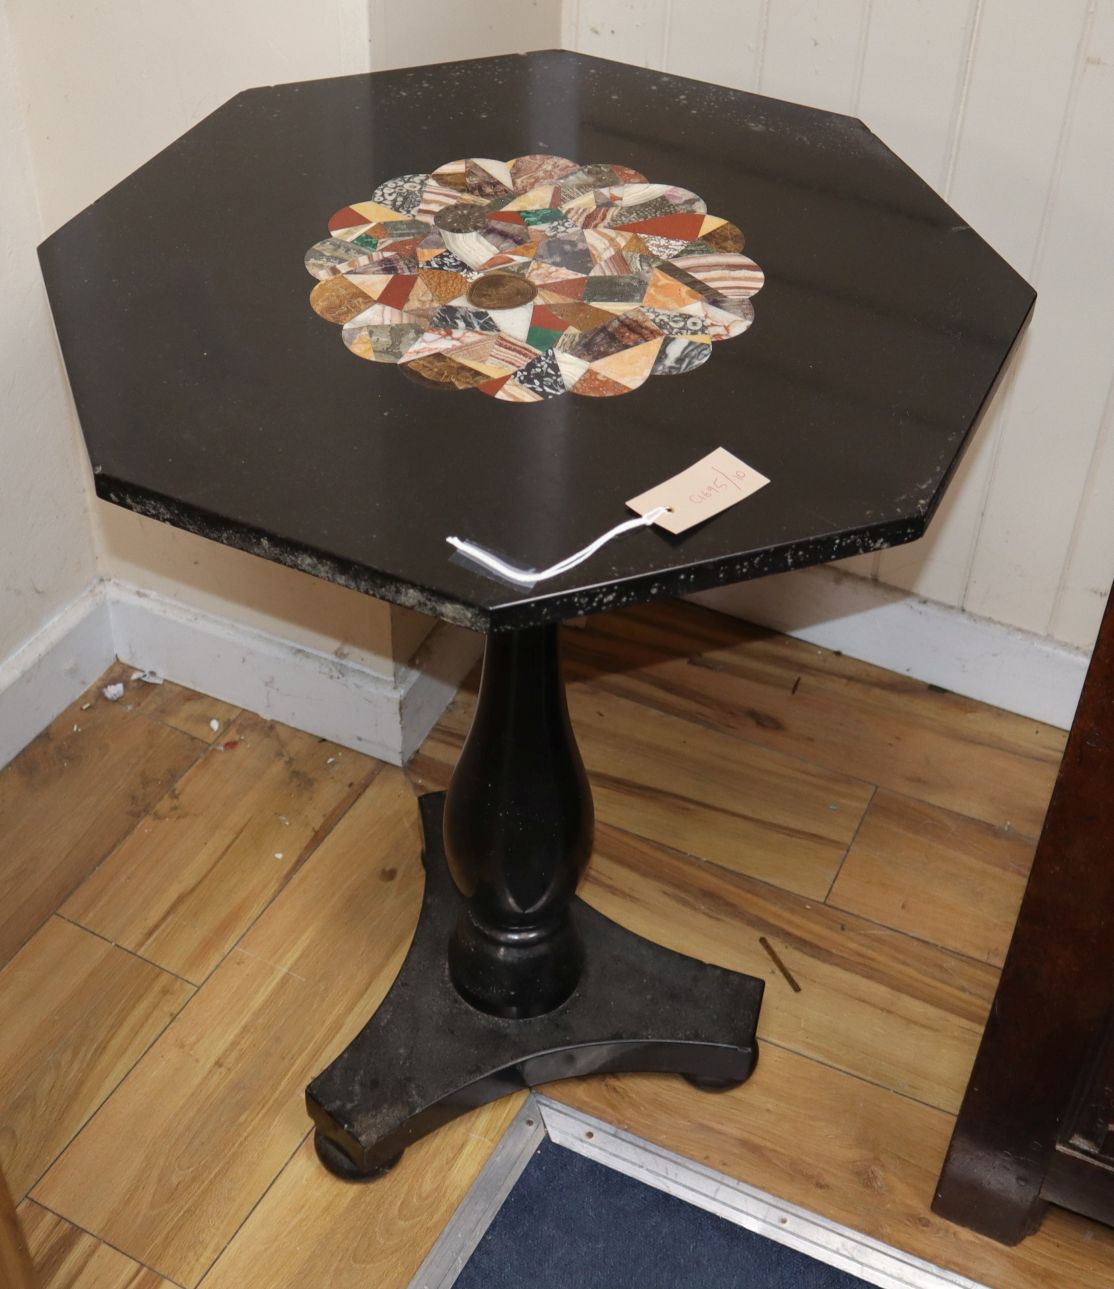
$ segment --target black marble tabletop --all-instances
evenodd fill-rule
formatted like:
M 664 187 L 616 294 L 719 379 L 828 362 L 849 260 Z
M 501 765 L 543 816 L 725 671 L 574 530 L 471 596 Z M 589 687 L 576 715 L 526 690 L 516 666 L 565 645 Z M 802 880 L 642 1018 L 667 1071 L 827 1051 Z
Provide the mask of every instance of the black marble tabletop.
M 48 238 L 39 253 L 100 496 L 213 539 L 479 630 L 509 629 L 732 582 L 912 540 L 922 534 L 1031 312 L 1034 291 L 859 120 L 567 52 L 544 52 L 248 90 L 237 96 Z M 739 226 L 765 278 L 748 332 L 714 345 L 709 362 L 681 375 L 655 375 L 623 397 L 555 397 L 525 404 L 409 378 L 392 362 L 360 361 L 310 305 L 304 251 L 325 237 L 332 212 L 370 198 L 382 181 L 471 156 L 504 160 L 538 153 L 626 167 L 704 198 L 708 211 Z M 626 535 L 559 579 L 520 589 L 488 577 L 450 550 L 447 535 L 469 538 L 525 567 L 547 567 L 630 515 L 624 503 L 722 446 L 772 480 L 751 498 L 677 537 L 649 527 Z

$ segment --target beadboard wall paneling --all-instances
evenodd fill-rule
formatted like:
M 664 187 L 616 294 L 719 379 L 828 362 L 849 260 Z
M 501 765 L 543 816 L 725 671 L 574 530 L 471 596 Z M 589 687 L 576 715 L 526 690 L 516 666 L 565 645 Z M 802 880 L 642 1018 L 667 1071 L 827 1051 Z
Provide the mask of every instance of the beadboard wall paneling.
M 1094 621 L 1109 591 L 1110 553 L 1114 547 L 1114 385 L 1107 400 L 1102 433 L 1096 447 L 1095 460 L 1090 472 L 1086 493 L 1079 511 L 1068 565 L 1063 578 L 1053 616 L 1053 635 L 1063 639 L 1083 639 L 1094 632 Z
M 1019 369 L 997 464 L 991 479 L 965 601 L 971 611 L 1036 631 L 1055 629 L 1054 612 L 1071 565 L 1077 516 L 1085 503 L 1099 436 L 1107 411 L 1114 341 L 1114 254 L 1111 249 L 1114 205 L 1114 2 L 1103 0 L 1089 16 L 1079 50 L 1060 144 L 1056 176 L 1048 197 L 1033 273 L 1043 304 L 1025 363 Z M 1108 557 L 1114 547 L 1114 497 L 1107 495 L 1105 533 L 1095 533 Z M 1096 620 L 1078 623 L 1077 630 L 1098 631 Z
M 1045 213 L 1057 168 L 1062 130 L 1075 78 L 1076 52 L 1090 0 L 1066 0 L 1052 7 L 1027 0 L 976 0 L 972 7 L 970 42 L 957 107 L 957 120 L 942 190 L 960 215 L 993 244 L 1012 265 L 1033 280 Z M 1040 334 L 1049 320 L 1048 301 L 1042 297 L 1024 347 L 960 469 L 927 540 L 879 557 L 879 579 L 933 600 L 967 607 L 967 591 L 989 488 L 999 461 L 1016 451 L 1009 428 L 1020 373 L 1041 347 Z M 1045 633 L 1046 623 L 1036 626 L 1005 615 L 995 619 Z M 1013 581 L 1014 573 L 1002 570 L 1002 582 Z M 1018 587 L 1023 596 L 1029 590 L 1027 578 Z
M 674 24 L 671 19 L 672 0 L 563 0 L 570 14 L 563 26 L 566 47 L 599 57 L 667 70 L 669 36 Z M 677 5 L 677 17 L 683 17 L 682 6 Z M 705 75 L 699 79 L 714 80 L 713 76 Z M 705 26 L 702 18 L 698 25 Z
M 843 112 L 854 112 L 861 78 L 871 5 L 869 0 L 794 0 L 790 3 L 771 3 L 766 14 L 761 76 L 761 92 L 780 98 Z
M 392 0 L 347 0 L 366 7 L 369 19 L 372 70 L 491 56 L 561 46 L 562 37 L 562 0 L 407 0 L 403 6 Z
M 565 0 L 562 41 L 570 48 L 858 115 L 952 203 L 962 217 L 1037 285 L 1041 295 L 1033 325 L 1010 375 L 957 474 L 928 537 L 909 547 L 848 561 L 841 566 L 899 589 L 1079 648 L 1091 648 L 1114 570 L 1114 390 L 1111 384 L 1114 322 L 1114 47 L 1114 0 L 834 0 L 707 0 L 697 22 L 681 0 Z
M 945 188 L 962 110 L 977 9 L 973 0 L 884 0 L 871 6 L 855 111 L 928 182 L 938 189 Z
M 675 74 L 706 80 L 733 87 L 754 89 L 760 81 L 766 6 L 765 0 L 704 0 L 700 7 L 700 22 L 685 21 L 679 5 L 668 11 L 668 22 L 663 24 L 665 61 L 664 69 Z M 709 30 L 717 33 L 714 41 L 708 38 Z
M 0 463 L 0 663 L 13 658 L 97 578 L 90 511 L 85 491 L 84 464 L 54 348 L 53 333 L 34 249 L 39 232 L 30 153 L 22 122 L 22 101 L 16 74 L 16 53 L 4 7 L 0 4 L 0 275 Z M 92 662 L 97 650 L 83 647 L 72 657 L 81 659 L 78 691 L 106 664 Z M 0 733 L 0 764 L 4 749 L 11 749 L 9 728 Z M 23 664 L 14 664 L 10 671 L 28 674 Z M 48 670 L 54 675 L 66 669 L 53 664 Z

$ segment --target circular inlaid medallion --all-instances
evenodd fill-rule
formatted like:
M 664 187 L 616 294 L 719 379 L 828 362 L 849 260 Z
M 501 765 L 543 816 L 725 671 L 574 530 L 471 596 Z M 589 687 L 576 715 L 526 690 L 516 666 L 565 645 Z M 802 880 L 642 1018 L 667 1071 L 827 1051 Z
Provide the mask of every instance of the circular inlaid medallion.
M 524 277 L 514 273 L 495 271 L 476 278 L 468 287 L 467 299 L 470 304 L 485 310 L 496 310 L 511 309 L 528 304 L 536 297 L 538 288 Z
M 764 284 L 762 270 L 742 252 L 743 232 L 725 218 L 709 215 L 703 199 L 685 188 L 654 182 L 624 165 L 586 164 L 540 153 L 505 162 L 478 157 L 451 162 L 430 173 L 401 175 L 380 185 L 369 200 L 339 210 L 328 223 L 329 236 L 306 253 L 306 269 L 320 281 L 309 297 L 318 314 L 339 325 L 349 350 L 368 360 L 401 364 L 418 382 L 450 391 L 474 388 L 503 401 L 534 402 L 570 392 L 591 398 L 627 394 L 653 376 L 692 373 L 711 357 L 712 344 L 742 334 L 754 321 L 752 298 Z

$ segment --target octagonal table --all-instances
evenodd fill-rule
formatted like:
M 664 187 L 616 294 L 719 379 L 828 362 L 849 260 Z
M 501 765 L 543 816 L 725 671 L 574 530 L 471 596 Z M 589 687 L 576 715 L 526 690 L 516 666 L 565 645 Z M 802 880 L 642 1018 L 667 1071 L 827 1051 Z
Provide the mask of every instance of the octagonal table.
M 922 535 L 1029 318 L 1034 291 L 858 120 L 565 52 L 544 52 L 250 90 L 235 97 L 49 238 L 39 253 L 100 496 L 134 511 L 487 634 L 478 710 L 448 792 L 422 798 L 427 892 L 411 952 L 380 1011 L 306 1093 L 322 1161 L 343 1177 L 375 1177 L 412 1141 L 464 1110 L 529 1084 L 597 1071 L 663 1070 L 713 1089 L 737 1086 L 753 1069 L 762 982 L 667 951 L 612 924 L 574 896 L 592 847 L 592 800 L 566 712 L 556 624 L 568 617 L 698 590 L 905 542 Z M 749 499 L 676 536 L 654 526 L 630 533 L 555 580 L 515 587 L 451 552 L 445 538 L 458 533 L 534 569 L 556 562 L 623 519 L 625 502 L 723 446 L 771 480 Z

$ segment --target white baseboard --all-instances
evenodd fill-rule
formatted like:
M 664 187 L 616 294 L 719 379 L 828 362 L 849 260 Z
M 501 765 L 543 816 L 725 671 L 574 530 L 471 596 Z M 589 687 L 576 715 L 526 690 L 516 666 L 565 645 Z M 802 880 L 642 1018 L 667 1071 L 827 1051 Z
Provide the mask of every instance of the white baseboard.
M 117 581 L 98 581 L 86 589 L 12 656 L 0 662 L 0 768 L 7 763 L 103 673 L 117 657 L 138 668 L 394 764 L 402 764 L 416 750 L 482 651 L 480 635 L 440 623 L 424 641 L 414 660 L 392 680 L 354 662 L 309 649 Z
M 109 606 L 103 583 L 98 581 L 85 589 L 16 652 L 0 662 L 0 768 L 5 764 L 81 694 L 115 659 Z
M 397 765 L 414 752 L 478 656 L 483 640 L 473 633 L 439 624 L 421 647 L 414 665 L 401 669 L 396 682 L 352 661 L 295 645 L 283 639 L 116 581 L 108 589 L 116 654 L 130 664 L 222 700 Z
M 115 581 L 93 583 L 18 651 L 0 663 L 0 766 L 4 765 L 100 675 L 115 657 L 226 701 L 399 765 L 413 754 L 481 653 L 481 636 L 439 623 L 409 665 L 393 681 L 349 660 L 310 649 Z M 692 598 L 710 607 L 1061 728 L 1069 728 L 1089 662 L 1086 653 L 831 569 L 809 569 L 698 594 Z
M 689 598 L 703 605 L 969 697 L 1065 729 L 1070 728 L 1089 662 L 1087 653 L 941 604 L 919 599 L 884 585 L 828 567 L 791 572 L 696 594 Z

